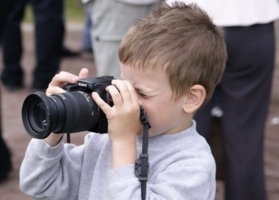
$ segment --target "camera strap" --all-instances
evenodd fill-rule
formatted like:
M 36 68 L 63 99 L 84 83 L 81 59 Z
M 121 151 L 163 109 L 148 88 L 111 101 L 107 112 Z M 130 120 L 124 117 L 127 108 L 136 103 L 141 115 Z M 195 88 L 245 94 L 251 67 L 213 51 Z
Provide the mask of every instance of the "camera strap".
M 67 133 L 67 143 L 71 143 L 70 137 L 70 133 Z
M 146 187 L 148 179 L 149 168 L 148 155 L 148 129 L 151 127 L 145 111 L 142 105 L 140 105 L 140 119 L 141 123 L 143 126 L 142 148 L 142 152 L 137 159 L 135 163 L 135 174 L 138 178 L 141 183 L 141 194 L 142 200 L 145 200 L 146 196 Z
M 141 123 L 143 126 L 142 148 L 142 152 L 137 159 L 135 163 L 135 176 L 138 177 L 138 178 L 141 183 L 141 194 L 142 200 L 145 200 L 146 198 L 146 187 L 148 179 L 149 168 L 148 155 L 148 129 L 152 127 L 150 125 L 145 111 L 142 105 L 140 105 L 140 119 Z M 70 133 L 67 133 L 67 143 L 70 143 Z

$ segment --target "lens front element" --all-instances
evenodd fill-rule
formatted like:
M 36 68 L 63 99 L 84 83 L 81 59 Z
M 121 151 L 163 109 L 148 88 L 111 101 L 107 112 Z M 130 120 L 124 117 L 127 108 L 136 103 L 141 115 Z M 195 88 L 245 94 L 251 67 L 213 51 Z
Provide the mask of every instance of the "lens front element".
M 60 133 L 67 133 L 78 132 L 92 129 L 97 123 L 99 119 L 99 108 L 93 100 L 90 93 L 79 91 L 71 92 L 63 93 L 52 95 L 48 97 L 43 93 L 39 92 L 29 95 L 25 100 L 23 104 L 22 111 L 22 118 L 24 126 L 30 136 L 35 138 L 42 139 L 47 137 L 51 132 Z

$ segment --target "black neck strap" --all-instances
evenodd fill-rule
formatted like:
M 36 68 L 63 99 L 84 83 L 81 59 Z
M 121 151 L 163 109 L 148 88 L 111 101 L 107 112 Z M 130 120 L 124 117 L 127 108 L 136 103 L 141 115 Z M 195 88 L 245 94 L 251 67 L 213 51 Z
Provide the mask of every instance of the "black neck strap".
M 141 183 L 141 194 L 142 200 L 145 200 L 146 196 L 146 186 L 148 178 L 149 169 L 148 154 L 148 130 L 151 126 L 150 125 L 146 114 L 144 109 L 142 105 L 140 105 L 140 119 L 142 126 L 143 124 L 143 129 L 142 148 L 142 154 L 140 154 L 138 159 L 136 160 L 135 165 L 135 174 L 138 178 Z

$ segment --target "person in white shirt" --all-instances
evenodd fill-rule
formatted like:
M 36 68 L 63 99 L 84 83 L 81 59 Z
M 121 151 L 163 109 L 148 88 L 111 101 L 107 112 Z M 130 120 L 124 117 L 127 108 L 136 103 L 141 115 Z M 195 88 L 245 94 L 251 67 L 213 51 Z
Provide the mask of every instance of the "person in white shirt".
M 216 0 L 212 1 L 204 0 L 183 0 L 186 4 L 196 3 L 208 13 L 216 25 L 224 27 L 226 38 L 226 42 L 228 53 L 228 59 L 223 77 L 221 82 L 218 86 L 218 93 L 220 101 L 220 106 L 223 112 L 222 120 L 223 136 L 225 155 L 225 200 L 262 200 L 266 199 L 266 194 L 264 178 L 263 149 L 265 122 L 266 121 L 270 98 L 274 65 L 275 45 L 273 22 L 279 18 L 279 6 L 277 0 Z M 211 101 L 197 112 L 195 118 L 197 122 L 197 128 L 198 132 L 207 138 L 209 137 L 212 118 L 210 112 L 214 105 L 214 98 Z M 167 3 L 172 4 L 175 0 L 167 0 Z

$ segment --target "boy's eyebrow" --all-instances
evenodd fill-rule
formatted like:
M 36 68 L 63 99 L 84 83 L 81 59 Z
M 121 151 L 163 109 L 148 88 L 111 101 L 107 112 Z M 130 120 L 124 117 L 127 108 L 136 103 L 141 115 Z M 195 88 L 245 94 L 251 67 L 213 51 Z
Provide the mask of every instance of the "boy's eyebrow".
M 131 83 L 135 90 L 145 93 L 154 93 L 155 92 L 154 89 L 151 89 L 151 90 L 146 87 L 142 87 L 141 85 L 134 85 Z M 121 77 L 121 80 L 127 81 L 129 81 L 125 79 Z
M 149 90 L 144 88 L 138 87 L 137 86 L 133 88 L 136 90 L 136 91 L 145 95 L 152 96 L 156 95 L 156 91 L 153 90 Z

